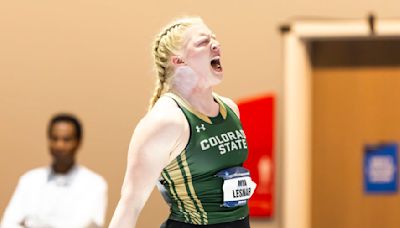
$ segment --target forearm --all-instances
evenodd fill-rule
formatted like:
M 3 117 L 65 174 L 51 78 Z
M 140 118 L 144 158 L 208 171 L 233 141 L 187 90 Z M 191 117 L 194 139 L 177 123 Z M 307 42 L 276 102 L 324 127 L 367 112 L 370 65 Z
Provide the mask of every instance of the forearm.
M 121 198 L 118 203 L 117 207 L 115 211 L 109 226 L 109 228 L 134 228 L 135 226 L 141 210 L 142 210 L 143 206 L 136 203 L 131 202 L 128 200 Z

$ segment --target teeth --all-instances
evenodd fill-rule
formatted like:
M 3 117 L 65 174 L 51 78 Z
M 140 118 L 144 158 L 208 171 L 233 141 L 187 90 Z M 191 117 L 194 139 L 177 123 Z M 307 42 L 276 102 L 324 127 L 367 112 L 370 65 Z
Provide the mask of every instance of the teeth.
M 220 61 L 220 56 L 216 56 L 212 58 L 211 61 L 211 65 L 214 69 L 221 70 L 222 70 L 222 67 Z

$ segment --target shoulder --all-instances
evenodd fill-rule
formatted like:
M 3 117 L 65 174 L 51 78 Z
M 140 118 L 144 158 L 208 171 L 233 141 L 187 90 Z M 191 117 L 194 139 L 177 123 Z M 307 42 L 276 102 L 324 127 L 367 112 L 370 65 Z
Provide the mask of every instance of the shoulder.
M 168 96 L 162 96 L 156 103 L 153 108 L 149 111 L 150 116 L 161 117 L 163 118 L 161 119 L 167 118 L 168 121 L 179 120 L 185 116 L 175 100 L 172 97 Z
M 143 117 L 136 127 L 129 147 L 137 154 L 157 154 L 161 156 L 167 154 L 172 158 L 176 151 L 183 150 L 190 136 L 189 131 L 190 133 L 189 125 L 183 112 L 174 100 L 170 97 L 166 96 L 162 96 L 156 103 L 152 109 Z
M 46 179 L 49 173 L 49 167 L 39 167 L 30 170 L 26 172 L 20 177 L 20 181 L 37 181 L 40 179 Z
M 178 130 L 182 130 L 185 123 L 186 119 L 183 113 L 176 103 L 172 98 L 166 96 L 162 96 L 156 103 L 152 109 L 142 118 L 138 125 L 139 128 L 144 128 L 151 131 L 153 129 L 158 131 L 171 129 Z
M 240 117 L 239 109 L 237 105 L 232 99 L 218 95 L 219 100 L 220 99 L 233 110 L 238 117 Z
M 94 187 L 98 188 L 99 187 L 107 188 L 107 183 L 105 179 L 102 176 L 86 167 L 81 165 L 78 165 L 77 170 L 78 174 L 77 172 L 78 177 L 84 180 L 88 183 Z
M 38 167 L 40 168 L 35 168 L 28 171 L 19 177 L 18 184 L 21 188 L 24 188 L 31 189 L 35 187 L 39 186 L 47 182 L 48 176 L 50 171 L 50 167 Z

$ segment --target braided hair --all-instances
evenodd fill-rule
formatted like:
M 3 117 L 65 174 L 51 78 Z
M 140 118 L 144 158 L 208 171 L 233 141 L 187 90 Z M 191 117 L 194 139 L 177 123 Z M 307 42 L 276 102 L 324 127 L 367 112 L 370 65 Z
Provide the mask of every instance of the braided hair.
M 157 74 L 156 86 L 152 97 L 150 100 L 150 105 L 149 109 L 151 109 L 159 98 L 163 95 L 162 94 L 169 90 L 169 84 L 173 70 L 170 61 L 171 56 L 175 54 L 181 48 L 183 40 L 184 32 L 191 26 L 196 23 L 202 22 L 201 18 L 193 17 L 187 17 L 185 18 L 179 19 L 164 28 L 164 29 L 161 33 L 157 35 L 153 45 L 153 54 L 155 66 Z

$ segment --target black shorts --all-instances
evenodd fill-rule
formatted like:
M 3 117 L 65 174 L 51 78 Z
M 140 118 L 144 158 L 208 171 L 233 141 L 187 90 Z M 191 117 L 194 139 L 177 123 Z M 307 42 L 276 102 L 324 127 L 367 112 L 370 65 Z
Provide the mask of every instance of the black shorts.
M 161 224 L 161 228 L 199 228 L 203 227 L 212 228 L 250 228 L 249 220 L 248 216 L 244 218 L 244 219 L 231 222 L 222 223 L 209 225 L 197 225 L 180 222 L 169 219 L 162 225 Z

